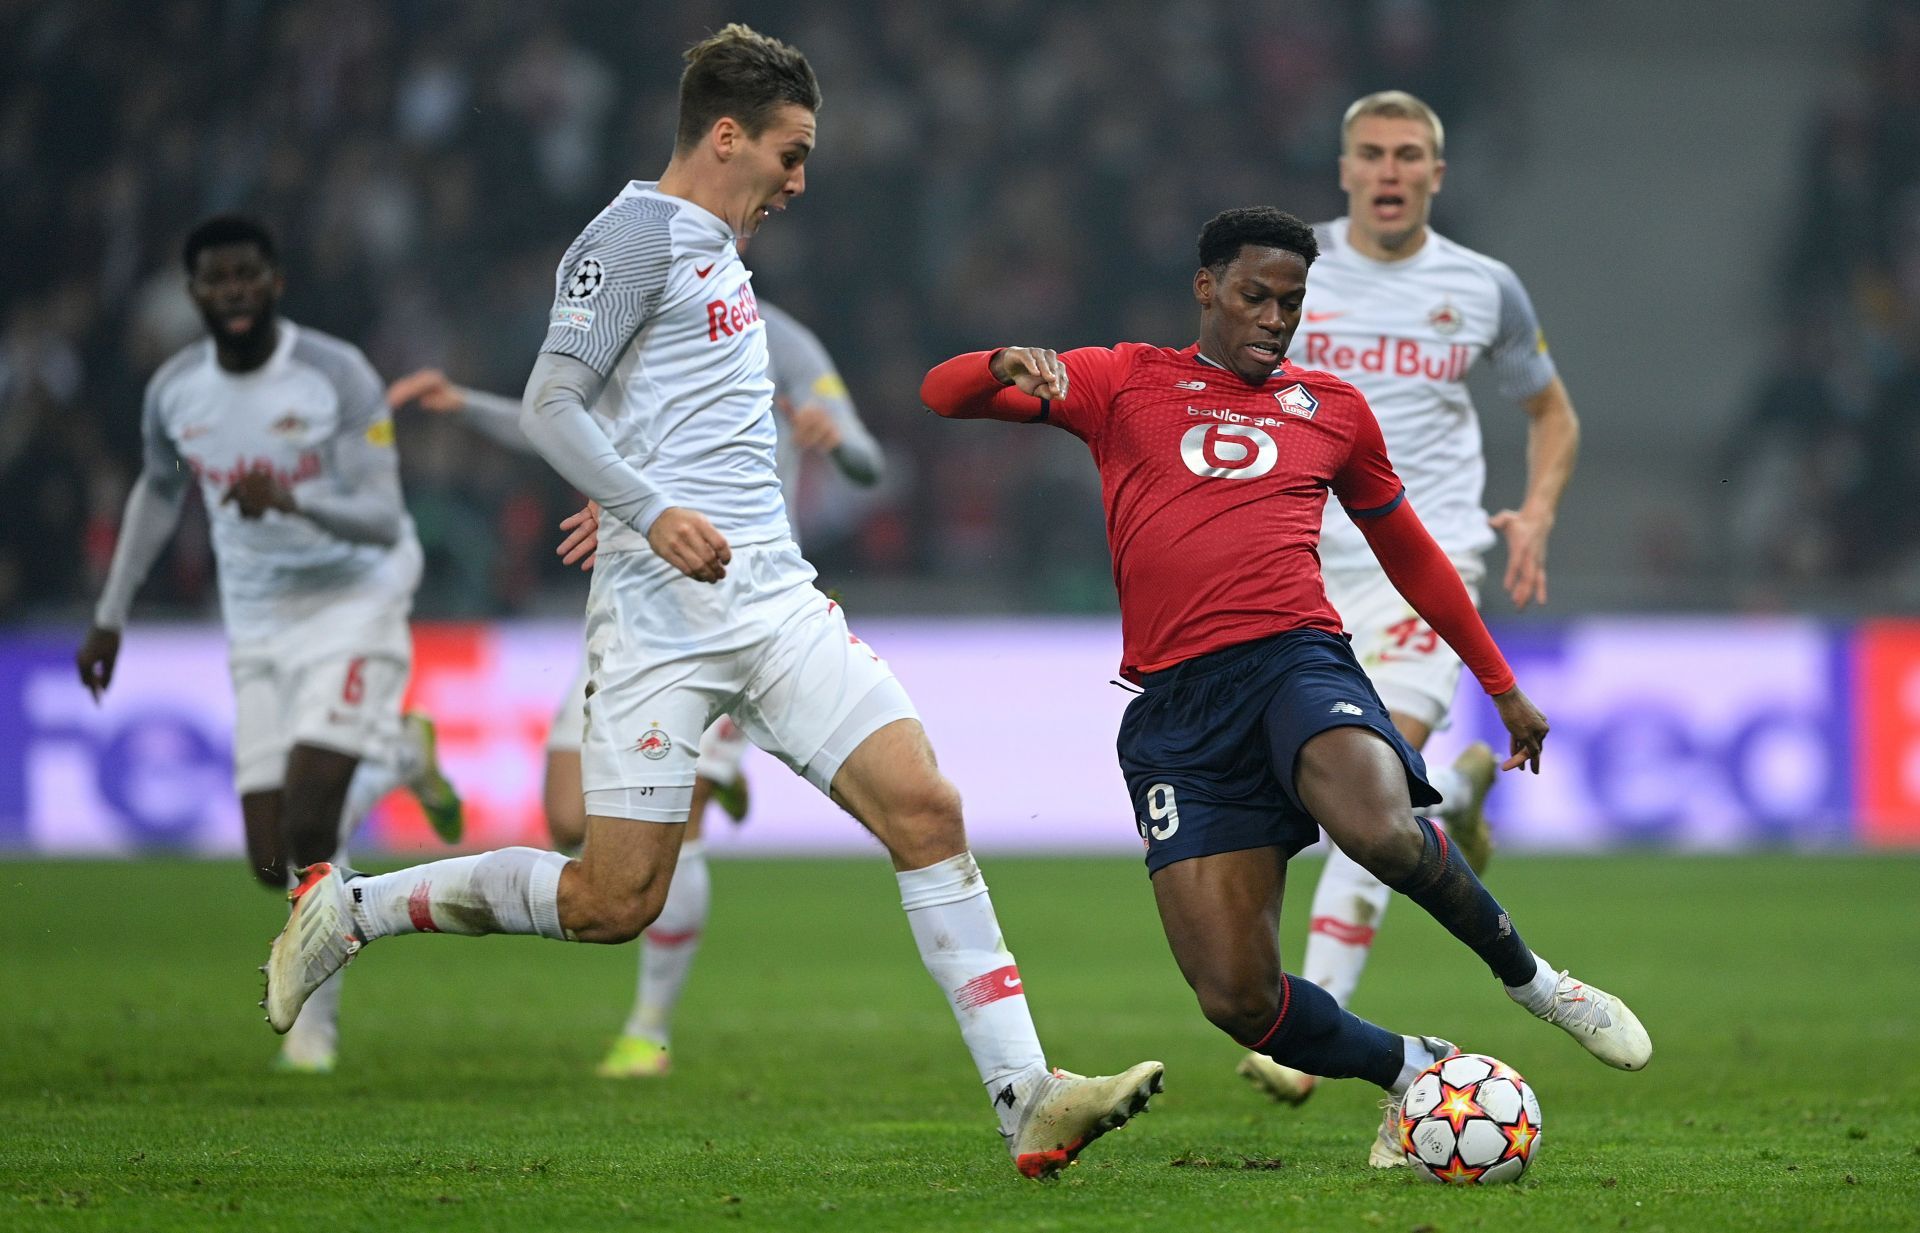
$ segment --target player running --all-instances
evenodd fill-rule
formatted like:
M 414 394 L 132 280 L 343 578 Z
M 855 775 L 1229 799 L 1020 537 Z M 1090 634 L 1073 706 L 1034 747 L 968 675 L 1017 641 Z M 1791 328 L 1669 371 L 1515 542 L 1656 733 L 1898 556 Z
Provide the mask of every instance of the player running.
M 1318 250 L 1311 228 L 1279 210 L 1258 207 L 1219 214 L 1202 231 L 1193 290 L 1201 309 L 1200 342 L 1181 351 L 1130 343 L 1065 353 L 1022 346 L 956 356 L 929 372 L 921 391 L 926 406 L 943 416 L 1053 423 L 1086 441 L 1099 467 L 1123 626 L 1123 675 L 1144 687 L 1121 722 L 1119 753 L 1169 946 L 1209 1020 L 1247 1047 L 1308 1074 L 1364 1077 L 1389 1092 L 1388 1111 L 1371 1155 L 1377 1165 L 1398 1163 L 1398 1098 L 1415 1074 L 1453 1047 L 1432 1037 L 1394 1035 L 1345 1011 L 1319 986 L 1281 971 L 1276 932 L 1288 859 L 1324 830 L 1365 868 L 1416 902 L 1486 962 L 1514 1000 L 1570 1034 L 1609 1066 L 1639 1070 L 1652 1055 L 1648 1035 L 1622 1001 L 1555 971 L 1531 951 L 1444 833 L 1412 810 L 1438 802 L 1420 755 L 1403 738 L 1349 648 L 1324 593 L 1313 553 L 1329 488 L 1353 517 L 1394 585 L 1476 673 L 1512 737 L 1506 768 L 1537 768 L 1548 722 L 1520 690 L 1454 568 L 1414 514 L 1365 398 L 1343 380 L 1284 361 Z
M 284 284 L 271 234 L 252 219 L 221 215 L 196 226 L 183 246 L 189 289 L 211 335 L 167 360 L 147 385 L 143 412 L 144 464 L 127 501 L 118 542 L 90 630 L 77 655 L 81 681 L 98 697 L 111 683 L 131 600 L 178 524 L 189 478 L 197 479 L 210 520 L 236 700 L 234 758 L 250 864 L 259 880 L 278 891 L 290 887 L 289 869 L 337 857 L 354 826 L 379 799 L 403 781 L 414 791 L 442 840 L 456 842 L 462 830 L 461 802 L 435 765 L 433 725 L 423 716 L 400 714 L 412 656 L 408 617 L 423 558 L 401 495 L 391 422 L 377 376 L 356 347 L 278 316 Z M 279 1056 L 284 1069 L 323 1073 L 335 1066 L 339 986 L 335 981 L 301 1018 Z
M 1547 349 L 1529 297 L 1509 267 L 1432 232 L 1427 219 L 1445 172 L 1442 122 L 1423 101 L 1399 90 L 1366 95 L 1351 105 L 1343 121 L 1340 178 L 1348 199 L 1348 216 L 1315 227 L 1321 252 L 1289 356 L 1303 367 L 1328 371 L 1352 383 L 1368 400 L 1412 501 L 1476 602 L 1495 529 L 1507 538 L 1508 562 L 1503 585 L 1517 609 L 1546 599 L 1546 547 L 1562 495 L 1573 471 L 1579 442 L 1579 422 Z M 1328 597 L 1396 727 L 1417 751 L 1447 721 L 1461 666 L 1459 657 L 1407 604 L 1382 572 L 1355 523 L 1334 503 L 1327 504 L 1319 548 Z M 1351 1002 L 1391 895 L 1388 887 L 1336 846 L 1331 848 L 1314 896 L 1302 972 L 1344 1007 Z M 1488 517 L 1481 505 L 1486 471 L 1479 424 L 1465 381 L 1482 356 L 1491 361 L 1501 391 L 1522 405 L 1529 418 L 1527 493 L 1520 507 Z M 1495 773 L 1492 752 L 1478 742 L 1428 778 L 1443 800 L 1437 811 L 1476 873 L 1482 872 L 1492 849 L 1482 805 Z M 1311 1094 L 1315 1079 L 1250 1052 L 1239 1072 L 1279 1100 L 1297 1104 Z
M 658 918 L 689 816 L 699 736 L 722 713 L 860 820 L 890 851 L 910 927 L 928 971 L 947 996 L 1018 1169 L 1030 1178 L 1056 1174 L 1092 1140 L 1143 1110 L 1164 1068 L 1146 1061 L 1117 1076 L 1088 1078 L 1047 1069 L 1016 968 L 966 840 L 958 793 L 941 775 L 911 703 L 885 663 L 849 631 L 839 607 L 811 585 L 815 573 L 793 546 L 774 463 L 776 441 L 764 324 L 735 242 L 802 192 L 820 98 L 812 69 L 796 50 L 736 23 L 688 50 L 675 150 L 658 183 L 631 183 L 586 229 L 562 258 L 549 331 L 529 380 L 520 425 L 544 457 L 605 512 L 587 611 L 588 705 L 582 764 L 587 823 L 581 858 L 521 847 L 350 880 L 329 863 L 309 868 L 267 965 L 267 1017 L 284 1032 L 310 991 L 375 939 L 415 932 L 539 934 L 556 939 L 623 943 Z
M 657 919 L 642 935 L 635 1000 L 625 1026 L 596 1071 L 604 1078 L 663 1077 L 670 1069 L 671 1019 L 687 980 L 709 915 L 711 881 L 701 836 L 708 801 L 715 802 L 737 823 L 746 817 L 749 793 L 741 763 L 748 740 L 740 726 L 724 714 L 701 735 L 688 823 L 674 875 Z M 882 452 L 860 416 L 835 365 L 816 336 L 787 313 L 761 301 L 779 437 L 777 469 L 788 508 L 794 504 L 803 461 L 810 455 L 826 455 L 845 478 L 864 487 L 879 483 L 884 469 Z M 587 702 L 585 658 L 560 704 L 548 735 L 544 791 L 545 814 L 556 849 L 572 852 L 584 839 L 586 816 L 582 794 L 581 759 Z M 425 369 L 397 380 L 387 392 L 394 409 L 413 401 L 428 411 L 453 414 L 503 445 L 527 453 L 533 448 L 519 428 L 519 402 L 454 384 L 439 370 Z M 585 567 L 597 542 L 597 520 L 590 511 L 592 539 L 568 538 L 560 551 Z M 562 525 L 573 532 L 582 520 L 578 514 Z

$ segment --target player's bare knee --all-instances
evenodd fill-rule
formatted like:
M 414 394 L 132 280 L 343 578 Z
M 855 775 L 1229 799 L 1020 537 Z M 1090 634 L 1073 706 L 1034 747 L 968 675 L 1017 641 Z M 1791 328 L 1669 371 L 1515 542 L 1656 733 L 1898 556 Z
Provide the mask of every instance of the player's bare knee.
M 892 853 L 907 868 L 923 867 L 959 854 L 967 847 L 961 798 L 956 787 L 940 775 L 934 774 L 889 804 L 887 832 L 883 837 Z
M 1273 994 L 1241 986 L 1205 985 L 1194 989 L 1203 1013 L 1208 1020 L 1234 1040 L 1243 1043 L 1259 1040 L 1271 1029 L 1278 1014 L 1278 1006 Z
M 1424 847 L 1423 835 L 1410 812 L 1397 810 L 1379 813 L 1357 826 L 1345 828 L 1337 841 L 1346 854 L 1381 881 L 1389 885 L 1395 885 L 1411 875 L 1419 863 Z

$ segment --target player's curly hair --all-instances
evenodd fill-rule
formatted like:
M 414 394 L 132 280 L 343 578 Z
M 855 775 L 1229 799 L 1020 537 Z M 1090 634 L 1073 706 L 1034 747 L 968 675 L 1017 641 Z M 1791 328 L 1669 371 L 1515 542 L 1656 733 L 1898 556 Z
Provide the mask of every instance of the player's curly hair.
M 268 265 L 278 267 L 276 244 L 272 234 L 265 225 L 252 217 L 236 214 L 222 214 L 207 218 L 193 228 L 184 241 L 182 255 L 187 274 L 192 275 L 198 255 L 205 249 L 239 243 L 255 243 Z
M 680 84 L 676 145 L 679 150 L 693 149 L 721 117 L 735 118 L 751 137 L 758 137 L 771 121 L 774 111 L 784 104 L 795 104 L 818 112 L 822 100 L 818 82 L 804 55 L 793 47 L 740 23 L 731 23 L 685 51 L 686 66 Z
M 1310 226 L 1294 215 L 1270 206 L 1233 208 L 1216 215 L 1205 224 L 1198 239 L 1199 264 L 1203 267 L 1221 271 L 1248 245 L 1275 248 L 1296 253 L 1310 267 L 1319 254 L 1317 241 Z

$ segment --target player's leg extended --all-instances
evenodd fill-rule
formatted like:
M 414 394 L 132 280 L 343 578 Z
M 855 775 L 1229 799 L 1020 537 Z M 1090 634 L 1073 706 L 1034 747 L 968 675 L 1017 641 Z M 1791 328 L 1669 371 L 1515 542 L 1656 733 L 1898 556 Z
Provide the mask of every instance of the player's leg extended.
M 1209 1021 L 1246 1047 L 1303 1072 L 1326 1077 L 1361 1077 L 1391 1091 L 1399 1090 L 1431 1060 L 1421 1038 L 1400 1036 L 1360 1019 L 1338 1006 L 1324 989 L 1283 972 L 1276 937 L 1284 887 L 1286 857 L 1279 848 L 1262 847 L 1178 860 L 1152 874 L 1155 897 L 1171 951 Z
M 1382 734 L 1365 727 L 1349 726 L 1324 730 L 1301 745 L 1295 769 L 1294 787 L 1301 801 L 1337 845 L 1385 883 L 1413 900 L 1484 960 L 1517 1002 L 1566 1030 L 1604 1062 L 1625 1069 L 1639 1069 L 1651 1055 L 1650 1040 L 1631 1011 L 1617 999 L 1553 971 L 1528 948 L 1506 914 L 1468 866 L 1455 845 L 1427 819 L 1414 816 L 1408 797 L 1407 765 Z
M 686 984 L 706 926 L 711 899 L 711 878 L 701 837 L 701 819 L 711 795 L 712 782 L 703 775 L 695 779 L 693 800 L 675 870 L 659 914 L 641 937 L 634 1003 L 620 1034 L 596 1071 L 606 1078 L 658 1077 L 670 1072 L 671 1019 Z
M 1002 936 L 984 879 L 967 846 L 959 794 L 937 769 L 932 749 L 918 720 L 897 719 L 864 738 L 831 778 L 832 796 L 880 839 L 892 857 L 908 922 L 928 972 L 946 994 L 1018 1168 L 1029 1177 L 1050 1177 L 1071 1163 L 1088 1143 L 1145 1109 L 1149 1095 L 1160 1088 L 1162 1065 L 1144 1062 L 1116 1076 L 1086 1078 L 1063 1071 L 1049 1073 L 1026 1000 L 1025 984 Z

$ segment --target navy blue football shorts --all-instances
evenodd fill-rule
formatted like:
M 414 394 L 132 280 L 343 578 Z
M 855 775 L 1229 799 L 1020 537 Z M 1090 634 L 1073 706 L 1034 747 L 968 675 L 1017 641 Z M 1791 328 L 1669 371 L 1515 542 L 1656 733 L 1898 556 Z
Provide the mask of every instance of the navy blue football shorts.
M 1311 738 L 1331 728 L 1356 725 L 1376 732 L 1393 747 L 1405 767 L 1411 799 L 1416 808 L 1441 800 L 1427 781 L 1423 757 L 1403 739 L 1343 637 L 1316 630 L 1294 630 L 1198 657 L 1143 677 L 1144 692 L 1128 704 L 1116 744 L 1151 873 L 1183 859 L 1275 845 L 1289 857 L 1316 841 L 1319 827 L 1298 798 L 1293 781 L 1298 752 Z

